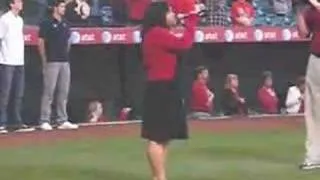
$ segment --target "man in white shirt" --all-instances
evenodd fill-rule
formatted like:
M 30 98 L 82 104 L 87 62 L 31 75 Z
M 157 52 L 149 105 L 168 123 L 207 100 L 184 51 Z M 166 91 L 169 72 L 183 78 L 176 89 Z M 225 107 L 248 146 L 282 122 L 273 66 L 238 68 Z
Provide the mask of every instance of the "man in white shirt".
M 8 106 L 11 94 L 13 93 L 12 97 L 13 107 L 12 111 L 13 115 L 12 119 L 16 122 L 15 130 L 24 131 L 29 131 L 35 129 L 29 128 L 23 124 L 20 111 L 21 111 L 22 101 L 24 93 L 24 44 L 23 23 L 23 19 L 19 15 L 19 14 L 23 7 L 23 3 L 22 0 L 6 0 L 9 10 L 4 14 L 0 18 L 0 133 L 7 133 L 8 110 Z

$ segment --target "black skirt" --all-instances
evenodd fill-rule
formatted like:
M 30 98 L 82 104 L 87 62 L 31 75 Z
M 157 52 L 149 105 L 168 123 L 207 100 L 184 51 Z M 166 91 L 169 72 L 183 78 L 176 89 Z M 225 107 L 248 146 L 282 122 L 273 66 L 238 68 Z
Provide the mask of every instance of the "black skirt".
M 188 131 L 186 119 L 186 111 L 184 99 L 182 98 L 180 93 L 179 88 L 175 82 L 171 81 L 156 81 L 154 82 L 148 82 L 146 88 L 144 99 L 144 110 L 143 117 L 142 130 L 141 134 L 143 138 L 154 141 L 159 142 L 165 142 L 169 141 L 173 139 L 188 139 Z

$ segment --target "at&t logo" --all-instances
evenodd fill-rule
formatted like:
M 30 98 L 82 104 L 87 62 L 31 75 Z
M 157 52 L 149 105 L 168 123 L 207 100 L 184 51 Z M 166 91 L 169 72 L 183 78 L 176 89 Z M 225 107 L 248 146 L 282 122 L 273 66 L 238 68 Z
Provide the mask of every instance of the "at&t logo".
M 260 29 L 256 29 L 254 33 L 254 34 L 256 41 L 262 41 L 264 37 L 264 34 L 262 30 Z
M 102 37 L 103 43 L 110 43 L 112 39 L 112 35 L 109 31 L 105 31 L 102 33 Z
M 232 42 L 234 38 L 234 34 L 233 31 L 228 29 L 229 30 L 226 30 L 224 34 L 226 42 L 227 41 L 228 42 Z
M 81 36 L 79 32 L 75 31 L 74 31 L 71 33 L 70 40 L 72 44 L 76 44 L 80 43 L 81 39 Z

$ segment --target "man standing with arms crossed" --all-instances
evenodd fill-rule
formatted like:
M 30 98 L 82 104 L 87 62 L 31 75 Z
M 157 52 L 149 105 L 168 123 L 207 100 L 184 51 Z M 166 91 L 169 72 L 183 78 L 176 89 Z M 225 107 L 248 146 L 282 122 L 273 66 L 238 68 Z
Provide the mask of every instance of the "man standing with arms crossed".
M 41 106 L 40 125 L 40 129 L 47 131 L 52 130 L 52 127 L 50 123 L 52 105 L 53 99 L 54 101 L 55 90 L 57 90 L 56 96 L 56 113 L 57 117 L 56 121 L 58 124 L 58 129 L 77 129 L 78 125 L 70 123 L 68 120 L 67 110 L 67 106 L 70 83 L 71 76 L 69 58 L 70 40 L 69 42 L 70 34 L 70 30 L 68 24 L 63 18 L 65 13 L 66 5 L 64 0 L 55 0 L 52 7 L 52 14 L 48 19 L 41 23 L 39 33 L 39 42 L 38 47 L 42 62 L 43 70 L 43 92 Z
M 13 105 L 12 114 L 15 121 L 14 129 L 18 131 L 31 131 L 35 129 L 30 128 L 23 124 L 21 116 L 21 111 L 22 101 L 24 93 L 24 78 L 25 74 L 24 67 L 24 43 L 23 24 L 23 20 L 19 14 L 23 7 L 23 3 L 22 0 L 6 0 L 6 4 L 9 10 L 4 14 L 0 18 L 0 133 L 7 133 L 8 111 L 8 106 L 11 95 Z
M 300 167 L 301 169 L 306 170 L 320 168 L 320 3 L 316 0 L 308 0 L 309 5 L 300 10 L 297 16 L 298 30 L 301 37 L 308 38 L 312 37 L 309 60 L 307 68 L 306 77 L 305 107 L 305 117 L 307 133 L 306 148 L 306 154 L 304 163 Z

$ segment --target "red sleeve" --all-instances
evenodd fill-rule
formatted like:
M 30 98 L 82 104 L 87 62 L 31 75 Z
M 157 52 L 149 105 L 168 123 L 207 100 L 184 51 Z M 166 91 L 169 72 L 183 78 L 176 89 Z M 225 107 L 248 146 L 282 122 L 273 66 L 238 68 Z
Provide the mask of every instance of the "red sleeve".
M 304 15 L 306 24 L 309 30 L 312 31 L 313 27 L 314 21 L 312 10 L 313 9 L 310 9 L 306 10 L 306 11 Z
M 231 18 L 234 19 L 238 17 L 239 17 L 238 11 L 238 7 L 236 3 L 233 3 L 231 9 L 231 11 L 230 15 L 231 13 Z
M 183 36 L 181 37 L 177 37 L 169 32 L 168 30 L 164 29 L 159 30 L 157 40 L 158 38 L 157 42 L 159 43 L 159 45 L 166 49 L 173 50 L 183 50 L 191 48 L 194 40 L 195 26 L 195 25 L 197 21 L 197 17 L 194 17 L 192 16 L 187 19 L 186 20 L 186 25 Z

